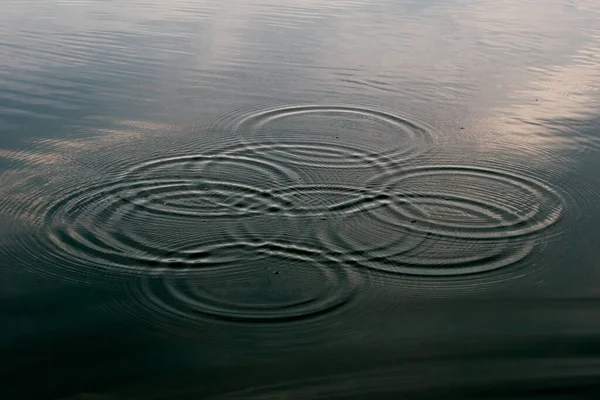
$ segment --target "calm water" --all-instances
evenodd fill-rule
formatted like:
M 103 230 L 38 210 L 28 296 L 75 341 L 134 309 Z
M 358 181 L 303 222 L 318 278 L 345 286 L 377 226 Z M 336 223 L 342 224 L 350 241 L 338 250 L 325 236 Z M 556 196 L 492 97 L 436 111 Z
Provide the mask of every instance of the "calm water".
M 29 0 L 0 2 L 0 373 L 1 399 L 175 400 L 196 399 L 596 398 L 600 385 L 600 7 L 597 0 L 331 0 Z

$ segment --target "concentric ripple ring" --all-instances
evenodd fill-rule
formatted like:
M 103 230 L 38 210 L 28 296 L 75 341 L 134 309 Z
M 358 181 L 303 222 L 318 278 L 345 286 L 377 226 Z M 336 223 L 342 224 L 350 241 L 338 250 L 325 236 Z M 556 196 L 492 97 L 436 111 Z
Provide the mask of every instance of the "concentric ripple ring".
M 231 228 L 243 217 L 277 213 L 287 205 L 269 192 L 272 188 L 297 182 L 298 177 L 291 171 L 269 162 L 236 156 L 218 154 L 189 155 L 149 161 L 127 171 L 113 180 L 71 191 L 67 196 L 52 204 L 44 212 L 43 232 L 38 240 L 66 265 L 88 265 L 90 269 L 99 267 L 114 271 L 135 271 L 166 267 L 193 268 L 221 264 L 232 258 L 236 248 L 244 245 L 244 239 L 232 236 Z M 167 226 L 174 235 L 167 237 L 160 234 Z
M 236 262 L 224 267 L 203 270 L 199 273 L 179 273 L 173 270 L 165 271 L 158 275 L 144 276 L 138 294 L 142 306 L 151 310 L 153 314 L 160 315 L 171 321 L 178 320 L 187 326 L 203 319 L 214 319 L 239 322 L 283 322 L 308 318 L 331 312 L 351 301 L 354 295 L 356 280 L 352 272 L 338 266 L 329 266 L 315 262 L 297 261 L 291 260 L 281 254 L 273 255 L 262 252 L 259 245 L 255 250 L 264 257 L 260 259 Z
M 528 241 L 517 241 L 505 239 L 481 240 L 475 241 L 469 238 L 451 238 L 409 229 L 400 224 L 391 209 L 387 209 L 387 218 L 380 214 L 376 219 L 371 211 L 360 214 L 354 214 L 332 221 L 326 228 L 319 231 L 319 241 L 330 257 L 352 267 L 372 269 L 402 275 L 413 276 L 448 277 L 486 273 L 515 265 L 526 259 L 534 251 L 535 243 Z M 383 212 L 385 208 L 375 210 Z
M 269 151 L 267 157 L 290 164 L 298 164 L 305 167 L 348 168 L 371 168 L 411 159 L 424 151 L 432 139 L 430 129 L 408 119 L 383 111 L 367 108 L 347 106 L 308 105 L 276 108 L 252 114 L 243 118 L 235 124 L 234 131 L 246 141 L 246 149 L 263 154 L 264 149 Z M 340 126 L 332 130 L 334 123 Z M 283 123 L 280 127 L 276 126 L 279 121 Z M 294 123 L 295 118 L 301 119 Z M 323 118 L 322 125 L 318 123 Z M 390 142 L 394 144 L 390 149 Z
M 560 194 L 549 185 L 535 179 L 512 172 L 488 168 L 464 166 L 425 166 L 403 169 L 374 178 L 368 183 L 369 187 L 393 194 L 394 200 L 389 203 L 399 226 L 416 231 L 457 238 L 482 239 L 503 239 L 529 236 L 540 232 L 559 222 L 564 211 L 564 201 Z M 462 218 L 452 219 L 449 215 L 458 214 L 458 210 L 472 214 L 470 220 L 466 221 Z

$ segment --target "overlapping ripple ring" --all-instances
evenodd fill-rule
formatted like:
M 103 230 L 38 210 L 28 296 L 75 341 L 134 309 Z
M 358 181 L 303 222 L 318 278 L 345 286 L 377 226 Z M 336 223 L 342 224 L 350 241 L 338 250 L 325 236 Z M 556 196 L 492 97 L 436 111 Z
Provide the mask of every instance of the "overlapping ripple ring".
M 175 183 L 163 191 L 161 187 L 153 188 L 146 193 L 146 197 L 136 200 L 136 204 L 152 212 L 200 218 L 242 215 L 278 211 L 284 206 L 270 192 L 270 185 L 284 185 L 297 182 L 300 178 L 293 171 L 268 161 L 239 155 L 232 155 L 225 152 L 212 155 L 198 155 L 174 157 L 166 159 L 154 160 L 129 170 L 122 178 L 126 181 L 137 181 L 141 179 L 160 179 L 171 178 Z M 202 199 L 216 206 L 212 212 L 198 210 L 197 199 Z M 237 168 L 236 173 L 243 176 L 233 181 L 227 172 L 228 168 Z M 211 173 L 216 174 L 214 179 L 206 178 Z M 243 174 L 251 174 L 245 180 Z M 187 206 L 186 201 L 191 203 Z
M 126 286 L 127 293 L 134 297 L 134 302 L 123 303 L 120 308 L 158 331 L 177 332 L 185 336 L 198 337 L 197 329 L 204 329 L 207 322 L 215 321 L 244 323 L 248 324 L 290 322 L 319 317 L 340 310 L 355 300 L 358 287 L 363 281 L 359 270 L 350 268 L 323 255 L 323 249 L 312 247 L 303 241 L 308 226 L 293 218 L 281 220 L 281 215 L 267 214 L 234 219 L 238 223 L 228 229 L 230 239 L 235 248 L 229 259 L 222 249 L 217 249 L 221 263 L 204 264 L 201 268 L 187 268 L 183 269 L 161 268 L 140 275 L 140 279 Z M 303 329 L 309 329 L 319 321 L 312 324 L 302 324 Z M 211 340 L 222 340 L 211 336 Z
M 511 172 L 481 167 L 459 166 L 421 166 L 401 169 L 372 179 L 366 186 L 366 191 L 379 194 L 380 206 L 336 220 L 318 232 L 321 247 L 328 249 L 331 255 L 349 264 L 402 275 L 444 277 L 471 275 L 503 270 L 508 267 L 520 265 L 546 238 L 540 234 L 557 223 L 564 212 L 564 201 L 559 193 L 543 182 Z
M 359 186 L 335 184 L 303 184 L 277 188 L 270 191 L 270 195 L 286 206 L 280 210 L 286 217 L 296 217 L 300 216 L 311 217 L 333 217 L 361 212 L 384 206 L 388 198 L 387 194 L 365 189 Z
M 248 115 L 236 123 L 234 127 L 235 132 L 246 141 L 245 149 L 288 164 L 297 164 L 303 167 L 348 168 L 373 168 L 411 159 L 425 151 L 432 139 L 430 129 L 411 120 L 383 111 L 369 108 L 346 106 L 322 105 L 307 105 L 275 108 Z M 360 122 L 355 123 L 359 128 L 356 135 L 347 138 L 343 129 L 327 131 L 327 123 L 323 131 L 319 130 L 314 137 L 301 130 L 313 122 L 315 116 L 342 116 L 345 122 L 353 117 L 365 122 L 376 123 L 379 127 L 360 126 Z M 303 116 L 308 119 L 303 126 L 300 122 L 300 134 L 295 135 L 289 132 L 291 129 L 276 129 L 277 135 L 272 135 L 265 132 L 275 121 Z M 383 131 L 387 131 L 386 136 L 377 144 L 378 135 L 384 135 Z M 295 125 L 289 121 L 286 121 L 286 127 Z
M 304 177 L 274 161 L 269 160 L 268 156 L 273 149 L 266 149 L 260 154 L 248 153 L 244 145 L 224 147 L 216 154 L 183 156 L 154 160 L 131 169 L 124 174 L 124 180 L 131 181 L 158 179 L 162 181 L 168 178 L 178 181 L 190 178 L 190 183 L 179 189 L 176 184 L 170 185 L 164 193 L 148 193 L 147 197 L 135 201 L 136 205 L 143 207 L 152 212 L 177 214 L 183 216 L 197 216 L 203 218 L 210 216 L 260 215 L 278 213 L 287 216 L 323 216 L 328 214 L 357 212 L 366 209 L 377 207 L 388 197 L 384 194 L 355 185 L 341 184 L 300 184 Z M 245 183 L 230 182 L 230 176 L 222 176 L 220 181 L 203 179 L 204 186 L 211 185 L 222 195 L 219 211 L 211 213 L 199 213 L 182 208 L 180 203 L 175 209 L 169 208 L 170 200 L 200 195 L 199 190 L 193 190 L 192 182 L 199 182 L 199 177 L 212 167 L 217 171 L 225 175 L 222 170 L 225 165 L 238 165 L 244 167 L 244 174 L 262 172 L 259 178 L 249 175 L 247 180 L 254 180 L 253 185 Z M 174 167 L 181 167 L 173 171 L 169 169 Z M 248 207 L 251 202 L 254 207 Z
M 202 225 L 189 227 L 190 222 L 180 218 L 163 218 L 162 214 L 155 215 L 138 206 L 134 197 L 147 189 L 146 184 L 156 185 L 157 181 L 147 182 L 141 181 L 137 185 L 118 183 L 98 186 L 92 190 L 88 188 L 81 192 L 77 192 L 52 207 L 46 215 L 47 232 L 41 238 L 41 243 L 54 256 L 58 257 L 63 261 L 59 264 L 75 268 L 85 268 L 87 273 L 114 273 L 150 271 L 159 268 L 170 268 L 199 267 L 223 264 L 242 244 L 231 239 L 225 231 L 218 232 L 219 236 L 202 235 Z M 135 231 L 142 232 L 163 229 L 166 227 L 177 227 L 188 230 L 188 236 L 171 247 L 167 239 L 150 241 Z
M 177 322 L 187 327 L 208 319 L 241 322 L 281 322 L 305 319 L 332 312 L 351 301 L 355 293 L 357 282 L 355 272 L 339 266 L 327 265 L 314 260 L 302 260 L 288 257 L 285 252 L 286 246 L 274 244 L 256 244 L 248 248 L 259 254 L 250 255 L 246 260 L 231 263 L 224 267 L 182 272 L 167 269 L 156 275 L 145 275 L 142 279 L 142 284 L 136 292 L 140 306 L 150 312 L 155 320 L 165 319 L 167 328 Z M 274 252 L 273 248 L 279 248 L 279 252 Z
M 227 216 L 278 214 L 288 216 L 320 216 L 355 212 L 379 206 L 381 202 L 387 199 L 387 195 L 353 185 L 333 184 L 299 184 L 301 177 L 267 160 L 238 153 L 239 148 L 228 148 L 217 156 L 191 156 L 160 160 L 156 160 L 130 170 L 124 176 L 124 180 L 135 182 L 153 179 L 165 183 L 142 192 L 146 196 L 136 196 L 130 199 L 136 205 L 150 212 L 200 218 Z M 258 179 L 254 177 L 247 179 L 255 179 L 262 187 L 254 186 L 248 183 L 238 183 L 225 180 L 211 180 L 198 178 L 211 166 L 223 167 L 224 163 L 239 164 L 249 171 L 254 171 L 258 168 L 270 167 L 269 174 Z M 211 204 L 220 206 L 211 212 L 188 209 L 179 201 L 188 198 L 197 198 L 206 195 L 207 186 L 213 190 Z M 187 171 L 169 171 L 166 167 L 187 165 Z M 194 169 L 188 164 L 195 164 Z
M 352 299 L 357 281 L 356 274 L 322 258 L 320 249 L 311 249 L 301 244 L 302 231 L 294 226 L 296 220 L 284 218 L 281 222 L 281 211 L 294 203 L 288 198 L 294 191 L 289 183 L 298 181 L 294 174 L 269 162 L 219 153 L 218 154 L 175 157 L 147 162 L 129 170 L 115 180 L 74 190 L 47 210 L 44 219 L 44 233 L 35 246 L 42 245 L 43 265 L 71 270 L 66 275 L 88 279 L 95 276 L 110 280 L 114 277 L 131 277 L 141 285 L 134 292 L 141 297 L 141 306 L 149 308 L 171 320 L 175 318 L 188 323 L 205 318 L 247 322 L 271 322 L 295 320 L 323 314 L 341 307 Z M 296 216 L 324 211 L 319 204 L 313 207 L 309 202 L 295 211 Z M 235 173 L 226 180 L 227 168 L 244 169 L 250 180 L 235 181 Z M 245 219 L 264 222 L 252 227 L 250 236 Z M 286 235 L 272 234 L 273 219 L 277 220 L 278 230 Z M 314 188 L 308 188 L 308 198 L 313 199 Z M 272 297 L 260 300 L 265 293 Z
M 371 213 L 350 215 L 334 221 L 319 232 L 319 239 L 322 247 L 328 249 L 329 256 L 349 266 L 360 268 L 366 268 L 408 276 L 448 277 L 478 274 L 502 269 L 518 263 L 530 255 L 534 248 L 534 244 L 526 241 L 512 242 L 504 239 L 500 240 L 473 241 L 472 239 L 450 238 L 411 230 L 397 223 L 396 217 L 390 213 L 387 220 L 374 218 Z
M 225 259 L 229 260 L 237 247 L 245 245 L 238 238 L 232 238 L 226 230 L 214 230 L 210 225 L 212 220 L 220 220 L 220 226 L 227 227 L 233 219 L 277 211 L 284 207 L 266 189 L 262 189 L 253 182 L 239 182 L 223 180 L 219 174 L 223 167 L 228 168 L 233 166 L 272 184 L 289 184 L 298 180 L 292 171 L 259 161 L 213 154 L 176 157 L 148 162 L 134 168 L 114 180 L 74 190 L 65 197 L 50 205 L 45 212 L 42 230 L 35 245 L 43 246 L 50 257 L 58 258 L 62 262 L 42 263 L 73 269 L 82 268 L 93 274 L 100 270 L 111 273 L 136 272 L 165 267 L 199 267 L 223 263 Z M 152 239 L 143 236 L 153 227 L 163 232 L 168 231 L 178 238 L 170 243 L 169 235 Z M 228 254 L 223 259 L 218 252 Z M 187 231 L 187 237 L 181 237 Z
M 560 220 L 564 211 L 564 201 L 561 195 L 549 185 L 535 179 L 512 172 L 489 168 L 488 167 L 452 166 L 424 166 L 402 169 L 386 175 L 375 178 L 367 184 L 392 193 L 395 198 L 390 204 L 398 224 L 415 231 L 463 239 L 502 239 L 522 237 L 532 235 L 549 228 Z M 442 206 L 447 211 L 452 208 L 462 210 L 479 216 L 480 220 L 466 222 L 447 220 L 429 216 L 419 208 L 427 205 Z M 452 187 L 451 179 L 461 177 L 463 186 Z M 409 180 L 413 177 L 420 187 L 411 190 Z M 473 182 L 480 180 L 478 186 Z M 501 185 L 497 189 L 492 185 Z

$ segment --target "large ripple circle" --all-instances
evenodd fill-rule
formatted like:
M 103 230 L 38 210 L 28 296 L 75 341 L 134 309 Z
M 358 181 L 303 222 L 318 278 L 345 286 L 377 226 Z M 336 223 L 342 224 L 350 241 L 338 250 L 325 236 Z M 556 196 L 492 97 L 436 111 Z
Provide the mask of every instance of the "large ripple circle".
M 75 276 L 130 273 L 155 270 L 159 268 L 196 268 L 227 264 L 238 257 L 239 249 L 245 246 L 245 238 L 238 236 L 236 225 L 246 217 L 280 212 L 283 205 L 268 192 L 272 186 L 285 186 L 297 182 L 298 178 L 293 171 L 269 162 L 237 156 L 228 156 L 217 152 L 212 154 L 186 155 L 149 161 L 132 168 L 111 181 L 74 189 L 45 210 L 42 232 L 35 236 L 36 244 L 24 246 L 30 252 L 42 245 L 38 252 L 43 260 L 39 269 L 58 266 L 78 272 Z
M 509 278 L 514 268 L 520 265 L 542 244 L 547 240 L 550 229 L 560 220 L 564 211 L 563 199 L 556 190 L 541 181 L 512 172 L 489 168 L 462 166 L 422 166 L 397 169 L 371 179 L 364 190 L 379 200 L 363 212 L 350 214 L 332 220 L 326 228 L 318 231 L 320 246 L 327 249 L 331 255 L 348 264 L 404 275 L 448 277 L 507 271 Z
M 474 241 L 470 239 L 452 238 L 410 230 L 399 224 L 395 216 L 390 213 L 387 220 L 375 218 L 371 213 L 351 215 L 334 221 L 325 228 L 319 231 L 319 239 L 323 247 L 328 249 L 330 256 L 339 260 L 349 266 L 366 268 L 408 276 L 450 277 L 485 273 L 516 265 L 524 260 L 531 254 L 535 247 L 533 242 L 501 240 Z
M 276 108 L 252 114 L 240 120 L 235 126 L 235 132 L 246 141 L 246 150 L 253 151 L 271 159 L 304 167 L 347 168 L 379 168 L 395 162 L 407 160 L 419 155 L 426 149 L 432 138 L 430 129 L 411 120 L 388 112 L 369 108 L 342 106 L 311 105 Z
M 396 223 L 414 231 L 461 239 L 502 239 L 522 237 L 536 234 L 552 226 L 560 220 L 564 211 L 564 201 L 560 194 L 549 185 L 539 180 L 512 172 L 491 168 L 449 165 L 451 166 L 424 166 L 400 169 L 372 179 L 367 185 L 389 193 L 393 198 L 390 204 Z M 387 214 L 377 215 L 382 219 L 388 219 Z
M 286 246 L 273 243 L 257 244 L 248 246 L 245 259 L 233 261 L 222 267 L 203 269 L 201 273 L 193 272 L 183 273 L 171 270 L 144 277 L 142 286 L 138 292 L 141 305 L 155 315 L 165 315 L 168 320 L 177 320 L 186 326 L 207 318 L 241 322 L 279 322 L 303 319 L 331 312 L 351 301 L 357 283 L 352 272 L 339 266 L 322 264 L 317 261 L 288 256 Z
M 283 207 L 262 183 L 288 185 L 297 179 L 292 172 L 259 161 L 221 156 L 183 156 L 148 162 L 129 171 L 117 180 L 76 190 L 51 206 L 45 216 L 46 243 L 66 264 L 86 262 L 97 268 L 103 267 L 115 271 L 140 270 L 162 267 L 195 267 L 225 263 L 233 257 L 244 238 L 232 237 L 231 230 L 240 218 L 277 212 Z

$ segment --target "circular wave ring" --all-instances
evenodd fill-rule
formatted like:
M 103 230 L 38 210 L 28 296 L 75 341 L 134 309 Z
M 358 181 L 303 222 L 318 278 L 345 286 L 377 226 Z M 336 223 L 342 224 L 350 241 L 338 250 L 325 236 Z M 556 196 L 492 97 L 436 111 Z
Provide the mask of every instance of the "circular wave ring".
M 397 218 L 390 212 L 387 218 L 373 218 L 372 213 L 355 214 L 336 220 L 320 231 L 318 239 L 327 256 L 351 267 L 372 269 L 407 276 L 418 276 L 445 277 L 479 274 L 502 269 L 520 263 L 533 252 L 535 244 L 529 241 L 499 240 L 474 240 L 467 238 L 452 238 L 411 230 L 397 223 Z
M 552 226 L 560 220 L 564 211 L 564 201 L 558 192 L 543 182 L 511 172 L 488 168 L 460 166 L 426 166 L 408 169 L 404 169 L 372 179 L 367 185 L 383 192 L 388 191 L 394 200 L 389 203 L 398 225 L 414 231 L 464 239 L 505 239 L 532 235 Z M 447 220 L 452 211 L 460 210 L 480 216 L 478 221 L 466 221 Z M 430 215 L 422 209 L 426 206 L 437 206 L 443 210 Z M 411 190 L 407 180 L 414 178 L 420 187 Z M 453 188 L 451 180 L 456 178 L 463 179 Z M 389 215 L 380 216 L 373 214 L 380 219 L 388 218 Z M 465 183 L 466 187 L 457 185 Z M 431 186 L 435 186 L 433 193 Z
M 178 320 L 186 325 L 204 319 L 214 319 L 239 322 L 281 322 L 305 319 L 334 311 L 351 301 L 355 293 L 356 277 L 353 272 L 338 266 L 332 266 L 313 261 L 288 259 L 280 253 L 274 254 L 269 251 L 268 257 L 259 261 L 234 263 L 225 267 L 206 269 L 200 274 L 181 274 L 176 271 L 166 271 L 157 276 L 143 276 L 142 285 L 137 293 L 143 305 L 152 310 L 153 314 L 164 315 L 169 321 Z M 282 251 L 286 247 L 274 245 Z
M 241 238 L 233 238 L 222 230 L 211 233 L 210 220 L 223 220 L 224 225 L 231 224 L 231 219 L 279 212 L 286 205 L 269 193 L 269 187 L 262 189 L 252 184 L 208 179 L 205 172 L 211 168 L 219 172 L 218 163 L 223 160 L 229 165 L 249 165 L 249 171 L 255 173 L 257 165 L 270 176 L 279 174 L 283 183 L 295 182 L 295 178 L 290 178 L 282 170 L 265 168 L 261 162 L 247 163 L 245 159 L 216 158 L 212 156 L 190 156 L 151 161 L 129 171 L 117 180 L 74 191 L 46 209 L 40 241 L 61 259 L 79 264 L 84 263 L 118 270 L 135 270 L 165 266 L 180 267 L 194 267 L 214 264 L 206 254 L 213 254 L 220 248 L 226 252 Z M 182 232 L 190 232 L 189 237 L 168 245 L 163 244 L 168 238 L 150 240 L 139 235 L 145 228 L 158 227 L 163 231 L 172 228 L 173 233 L 181 236 Z M 131 231 L 127 226 L 136 226 L 138 233 Z M 158 167 L 168 167 L 168 174 L 160 174 L 165 170 Z M 199 241 L 207 244 L 204 249 L 198 245 Z M 186 166 L 181 174 L 176 170 Z
M 272 109 L 249 115 L 235 124 L 234 131 L 246 139 L 246 150 L 250 150 L 272 159 L 284 162 L 307 166 L 337 168 L 369 168 L 388 165 L 392 163 L 411 159 L 424 151 L 431 140 L 430 132 L 426 127 L 390 113 L 374 109 L 346 106 L 307 105 L 309 106 L 295 106 Z M 350 138 L 344 138 L 344 129 L 339 132 L 319 132 L 319 136 L 302 135 L 286 137 L 279 128 L 275 137 L 263 134 L 269 125 L 279 120 L 299 116 L 316 116 L 343 117 L 342 122 L 351 117 L 360 119 L 350 126 L 359 133 Z M 360 121 L 382 124 L 379 128 L 368 126 L 357 130 L 356 125 L 360 125 Z M 374 145 L 381 130 L 387 130 L 389 134 Z M 299 123 L 296 129 L 303 130 L 303 124 Z M 348 145 L 342 143 L 353 143 Z
M 246 246 L 244 242 L 229 236 L 226 230 L 194 237 L 194 233 L 209 229 L 203 225 L 190 224 L 186 214 L 179 214 L 179 218 L 162 210 L 169 218 L 156 218 L 155 210 L 139 206 L 132 194 L 139 193 L 140 187 L 145 191 L 147 182 L 138 182 L 138 187 L 119 182 L 77 192 L 52 207 L 45 216 L 45 233 L 43 243 L 53 251 L 59 249 L 61 258 L 75 262 L 86 262 L 92 266 L 123 270 L 135 270 L 159 267 L 196 267 L 223 263 L 235 249 Z M 128 228 L 132 223 L 140 233 L 151 229 L 164 231 L 170 225 L 188 231 L 188 237 L 171 247 L 158 240 L 150 242 Z

